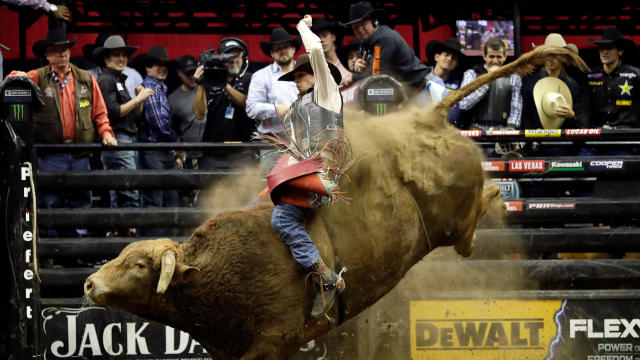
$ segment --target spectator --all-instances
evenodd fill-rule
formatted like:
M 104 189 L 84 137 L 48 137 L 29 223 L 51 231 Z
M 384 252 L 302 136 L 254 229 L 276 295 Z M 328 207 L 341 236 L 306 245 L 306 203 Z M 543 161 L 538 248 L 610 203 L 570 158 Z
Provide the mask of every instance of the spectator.
M 355 71 L 355 63 L 357 59 L 361 58 L 361 47 L 363 43 L 363 39 L 355 38 L 350 42 L 350 44 L 346 46 L 341 49 L 345 57 L 345 61 L 350 72 Z M 352 76 L 353 78 L 353 73 Z
M 556 57 L 548 57 L 543 68 L 536 72 L 524 78 L 522 90 L 523 103 L 522 124 L 522 128 L 527 129 L 556 128 L 574 128 L 581 127 L 578 122 L 576 114 L 580 112 L 579 107 L 580 91 L 578 82 L 568 75 L 561 61 Z M 564 94 L 564 98 L 568 102 L 559 104 L 553 111 L 555 116 L 549 114 L 545 115 L 538 106 L 541 99 L 534 101 L 535 89 L 539 81 L 548 77 L 550 77 L 561 80 L 568 93 Z M 561 35 L 556 33 L 551 33 L 546 37 L 543 47 L 557 47 L 566 48 L 574 51 L 565 41 Z M 541 119 L 546 121 L 541 123 Z M 570 102 L 573 106 L 569 106 Z
M 57 19 L 68 21 L 71 19 L 71 13 L 68 7 L 63 5 L 58 5 L 52 4 L 45 0 L 2 0 L 7 4 L 19 6 L 27 6 L 32 8 L 36 10 L 42 10 L 50 16 L 52 16 Z
M 451 38 L 442 42 L 435 40 L 430 41 L 427 45 L 426 50 L 426 55 L 429 62 L 436 65 L 429 68 L 429 72 L 426 77 L 427 83 L 425 90 L 429 95 L 432 101 L 438 102 L 451 92 L 459 89 L 461 81 L 461 72 L 455 71 L 461 63 L 465 61 L 466 57 L 461 51 L 461 45 L 457 39 Z
M 197 116 L 206 116 L 207 120 L 202 141 L 211 142 L 245 142 L 250 141 L 252 134 L 256 129 L 256 122 L 248 117 L 246 110 L 247 98 L 247 93 L 252 85 L 252 74 L 247 71 L 249 47 L 241 40 L 232 36 L 221 40 L 218 49 L 219 54 L 234 54 L 234 63 L 225 64 L 227 70 L 224 83 L 219 86 L 207 87 L 199 86 L 193 107 Z M 244 151 L 220 149 L 218 150 L 207 150 L 203 157 L 200 168 L 208 170 L 227 169 L 247 165 L 256 159 L 253 151 Z M 203 76 L 202 65 L 196 72 L 197 79 Z
M 196 95 L 196 89 L 197 85 L 194 79 L 194 74 L 197 67 L 197 60 L 192 56 L 187 55 L 177 59 L 177 74 L 183 83 L 171 93 L 168 98 L 172 113 L 172 121 L 173 125 L 183 142 L 201 142 L 206 120 L 204 116 L 196 117 L 193 106 Z M 198 170 L 198 161 L 202 156 L 202 150 L 186 151 L 186 159 L 184 163 L 184 169 Z M 181 206 L 194 206 L 196 199 L 198 193 L 194 190 L 179 191 Z
M 372 74 L 375 48 L 380 47 L 380 73 L 397 76 L 399 80 L 410 86 L 413 90 L 420 91 L 425 87 L 425 77 L 427 73 L 427 68 L 407 44 L 399 33 L 384 25 L 378 25 L 377 15 L 383 10 L 373 8 L 369 1 L 361 1 L 350 6 L 350 16 L 349 21 L 339 24 L 345 26 L 350 24 L 355 35 L 364 41 L 365 59 L 357 59 L 353 69 L 360 75 L 353 77 L 355 81 Z
M 144 101 L 150 96 L 154 94 L 153 90 L 141 87 L 136 97 L 132 99 L 125 87 L 126 75 L 122 73 L 126 67 L 128 60 L 137 49 L 126 45 L 122 37 L 115 35 L 106 39 L 103 46 L 94 50 L 95 60 L 99 63 L 103 62 L 105 66 L 97 80 L 104 98 L 113 131 L 117 140 L 121 144 L 130 144 L 135 142 L 138 133 L 137 122 L 142 113 Z M 102 161 L 105 169 L 114 170 L 136 170 L 138 158 L 136 150 L 126 150 L 124 151 L 110 151 L 102 152 Z M 140 202 L 138 190 L 119 190 L 110 192 L 110 208 L 139 207 Z M 133 229 L 122 229 L 107 235 L 116 236 L 134 236 Z
M 504 77 L 481 87 L 459 102 L 459 108 L 465 111 L 469 119 L 471 127 L 478 129 L 502 129 L 506 128 L 519 129 L 521 124 L 522 100 L 521 92 L 522 80 L 516 73 L 508 77 Z M 483 58 L 486 63 L 482 66 L 477 66 L 464 72 L 462 87 L 471 82 L 481 75 L 496 70 L 503 65 L 506 58 L 506 51 L 504 43 L 495 37 L 487 41 L 484 45 Z
M 97 36 L 94 44 L 85 44 L 83 47 L 83 53 L 86 58 L 93 60 L 97 62 L 96 66 L 89 68 L 95 78 L 98 78 L 102 71 L 103 67 L 103 59 L 99 57 L 96 59 L 94 52 L 97 48 L 101 47 L 109 36 L 107 33 L 102 33 Z M 129 93 L 130 98 L 136 98 L 136 87 L 142 85 L 143 80 L 139 72 L 127 65 L 122 73 L 127 76 L 125 84 L 125 87 Z M 129 63 L 132 61 L 129 58 Z
M 42 109 L 34 112 L 34 142 L 39 143 L 91 143 L 95 141 L 97 132 L 105 146 L 116 146 L 117 142 L 110 125 L 104 100 L 97 82 L 89 72 L 80 69 L 70 63 L 70 49 L 76 42 L 70 42 L 62 30 L 56 29 L 47 33 L 46 38 L 35 43 L 32 49 L 37 58 L 46 58 L 48 65 L 25 73 L 21 71 L 13 71 L 9 76 L 27 76 L 41 88 L 46 104 Z M 43 170 L 77 170 L 90 171 L 89 154 L 85 153 L 55 152 L 55 153 L 38 153 L 38 169 Z M 89 208 L 91 204 L 91 191 L 78 191 L 65 196 L 53 193 L 42 193 L 39 197 L 39 206 L 45 208 L 66 207 L 65 200 L 74 208 Z M 76 229 L 76 235 L 87 236 L 87 229 Z M 57 236 L 56 230 L 47 232 L 48 236 Z
M 163 142 L 180 142 L 179 138 L 171 126 L 171 109 L 166 94 L 167 88 L 164 82 L 168 74 L 169 59 L 166 49 L 161 46 L 153 46 L 143 57 L 140 61 L 144 61 L 147 74 L 143 82 L 144 87 L 153 90 L 154 94 L 147 98 L 144 103 L 144 116 L 139 129 L 139 141 L 148 143 Z M 167 170 L 181 169 L 183 165 L 181 157 L 182 153 L 177 151 L 156 150 L 158 151 L 140 151 L 140 164 L 142 169 Z M 176 190 L 148 190 L 143 192 L 143 203 L 145 207 L 151 206 L 162 207 L 174 207 L 178 205 L 178 195 Z M 145 231 L 145 235 L 162 235 L 163 231 Z
M 299 37 L 292 38 L 284 28 L 276 28 L 272 32 L 269 42 L 260 42 L 262 51 L 274 59 L 274 63 L 259 70 L 252 76 L 246 100 L 246 110 L 248 117 L 258 122 L 258 133 L 263 134 L 273 133 L 277 135 L 282 135 L 284 131 L 281 120 L 288 114 L 291 104 L 298 98 L 298 91 L 294 83 L 278 81 L 279 77 L 292 70 L 295 63 L 293 59 L 294 54 L 301 48 L 301 41 Z M 278 157 L 276 153 L 269 153 L 261 152 L 263 171 L 268 172 L 273 166 Z
M 595 43 L 598 47 L 601 64 L 588 74 L 582 94 L 582 98 L 585 111 L 585 121 L 588 126 L 595 127 L 628 128 L 635 128 L 639 126 L 638 119 L 640 107 L 640 70 L 624 62 L 622 57 L 632 56 L 635 51 L 635 44 L 630 40 L 625 39 L 621 33 L 614 27 L 609 27 L 604 30 L 601 40 L 588 39 L 590 43 Z
M 341 62 L 337 53 L 336 44 L 341 44 L 342 36 L 342 28 L 335 22 L 328 22 L 325 18 L 314 19 L 311 30 L 319 37 L 322 43 L 323 50 L 326 60 L 337 67 L 340 71 L 342 77 L 342 81 L 339 85 L 343 87 L 349 86 L 353 82 L 352 75 L 353 75 Z

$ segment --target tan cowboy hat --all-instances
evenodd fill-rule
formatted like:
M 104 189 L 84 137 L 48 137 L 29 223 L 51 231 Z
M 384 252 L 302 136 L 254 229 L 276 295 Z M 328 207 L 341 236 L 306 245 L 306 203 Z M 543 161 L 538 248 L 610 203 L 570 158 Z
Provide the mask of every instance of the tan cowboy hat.
M 566 48 L 578 54 L 578 47 L 574 44 L 568 44 L 562 36 L 561 34 L 557 33 L 549 33 L 545 39 L 545 43 L 541 46 L 548 47 L 559 47 Z M 534 49 L 536 46 L 534 43 L 533 45 Z
M 533 96 L 536 108 L 542 125 L 544 129 L 560 129 L 565 119 L 558 117 L 554 114 L 554 110 L 560 105 L 567 105 L 572 108 L 572 95 L 567 85 L 560 79 L 553 77 L 545 77 L 536 82 L 533 91 Z

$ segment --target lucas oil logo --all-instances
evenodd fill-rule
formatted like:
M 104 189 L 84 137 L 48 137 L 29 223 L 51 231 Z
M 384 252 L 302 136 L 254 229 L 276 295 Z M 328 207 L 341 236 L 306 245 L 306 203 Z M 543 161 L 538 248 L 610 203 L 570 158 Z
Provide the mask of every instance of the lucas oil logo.
M 552 319 L 560 304 L 559 300 L 459 300 L 441 301 L 421 301 L 411 302 L 410 315 L 411 319 L 411 341 L 412 359 L 542 359 L 547 352 L 549 342 L 556 333 L 556 325 Z

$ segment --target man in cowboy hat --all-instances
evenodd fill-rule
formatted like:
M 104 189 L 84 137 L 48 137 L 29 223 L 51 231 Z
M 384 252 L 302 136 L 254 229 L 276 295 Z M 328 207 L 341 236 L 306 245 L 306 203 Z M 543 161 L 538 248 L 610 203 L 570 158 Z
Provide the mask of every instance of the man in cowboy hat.
M 95 54 L 96 49 L 102 47 L 105 41 L 110 35 L 107 33 L 100 33 L 93 44 L 85 44 L 82 49 L 84 55 L 86 59 L 91 62 L 91 66 L 89 70 L 97 80 L 100 75 L 105 65 L 104 60 L 99 54 Z M 135 98 L 136 94 L 135 89 L 141 85 L 143 81 L 143 79 L 139 72 L 133 68 L 127 65 L 122 73 L 127 76 L 125 86 L 131 98 Z M 131 57 L 129 57 L 129 62 L 131 62 Z
M 534 89 L 541 80 L 549 77 L 557 79 L 562 82 L 567 89 L 569 100 L 563 103 L 559 103 L 554 109 L 554 118 L 563 120 L 554 123 L 559 124 L 560 128 L 572 128 L 581 127 L 577 120 L 576 113 L 580 113 L 578 100 L 580 95 L 579 83 L 568 74 L 559 58 L 553 57 L 548 57 L 544 66 L 538 71 L 528 76 L 523 79 L 522 95 L 523 99 L 522 129 L 534 129 L 549 128 L 552 122 L 542 122 L 534 95 Z M 547 35 L 543 47 L 557 47 L 566 48 L 574 51 L 559 33 L 551 33 Z M 547 154 L 540 154 L 541 157 Z M 558 150 L 563 149 L 558 146 Z
M 260 45 L 263 52 L 274 59 L 274 63 L 259 70 L 253 74 L 247 97 L 247 113 L 250 118 L 254 119 L 259 123 L 258 130 L 261 134 L 280 133 L 284 130 L 279 121 L 289 112 L 289 107 L 297 98 L 298 91 L 293 83 L 287 82 L 277 82 L 278 78 L 292 69 L 295 63 L 293 59 L 295 54 L 301 48 L 301 41 L 299 37 L 292 38 L 284 28 L 273 29 L 269 42 L 260 41 Z
M 271 139 L 288 150 L 267 177 L 271 199 L 275 204 L 271 221 L 272 226 L 289 247 L 295 260 L 307 271 L 313 273 L 317 292 L 311 311 L 311 316 L 316 317 L 322 316 L 332 307 L 337 292 L 344 291 L 345 281 L 324 263 L 317 248 L 304 229 L 303 222 L 310 208 L 333 202 L 337 189 L 336 174 L 331 174 L 325 169 L 337 166 L 343 170 L 342 164 L 334 163 L 331 154 L 340 153 L 340 148 L 345 142 L 342 131 L 343 124 L 342 101 L 338 86 L 341 80 L 340 71 L 325 59 L 321 41 L 310 29 L 313 21 L 308 14 L 297 25 L 308 54 L 301 55 L 292 70 L 278 79 L 282 81 L 293 81 L 300 92 L 299 99 L 291 105 L 292 109 L 287 122 L 287 138 Z M 301 183 L 295 183 L 297 179 L 302 179 Z M 307 166 L 299 166 L 305 162 Z
M 459 63 L 463 62 L 466 57 L 461 51 L 461 46 L 458 40 L 453 38 L 449 38 L 443 42 L 437 40 L 433 40 L 428 43 L 426 47 L 426 53 L 428 61 L 436 66 L 430 67 L 426 78 L 427 80 L 426 90 L 430 96 L 431 101 L 437 102 L 443 99 L 447 94 L 460 88 L 461 76 L 461 72 L 453 73 L 458 68 Z
M 336 44 L 341 44 L 342 38 L 342 28 L 334 21 L 330 22 L 323 18 L 314 20 L 312 30 L 321 40 L 324 53 L 326 60 L 337 67 L 340 71 L 342 77 L 342 81 L 339 85 L 343 87 L 349 86 L 353 82 L 352 75 L 353 75 L 341 62 L 338 56 L 337 51 Z
M 124 73 L 128 60 L 138 48 L 126 45 L 122 37 L 118 35 L 114 35 L 107 38 L 102 46 L 92 50 L 95 60 L 105 63 L 105 67 L 97 79 L 104 98 L 113 131 L 119 143 L 135 143 L 138 132 L 137 123 L 143 109 L 143 102 L 150 96 L 154 94 L 153 90 L 141 87 L 135 97 L 131 98 L 125 86 L 127 77 Z M 102 161 L 105 169 L 116 170 L 137 170 L 137 151 L 132 150 L 102 152 Z M 139 196 L 137 190 L 110 191 L 111 208 L 122 207 L 139 207 Z M 131 234 L 130 230 L 124 233 Z
M 171 118 L 171 108 L 167 96 L 167 86 L 163 83 L 168 74 L 168 68 L 169 60 L 167 50 L 162 46 L 152 46 L 140 60 L 144 62 L 147 75 L 142 83 L 143 87 L 153 90 L 154 94 L 150 96 L 144 101 L 143 109 L 144 115 L 139 128 L 138 141 L 150 143 L 161 142 L 180 142 L 180 138 L 172 127 Z M 169 170 L 182 169 L 182 152 L 178 151 L 140 151 L 140 164 L 142 169 Z M 177 190 L 152 190 L 143 192 L 143 203 L 145 207 L 175 207 L 179 203 Z M 145 236 L 166 235 L 164 228 L 145 231 Z
M 598 46 L 601 65 L 588 74 L 582 90 L 582 104 L 584 108 L 585 124 L 592 127 L 635 128 L 639 127 L 640 105 L 640 70 L 622 61 L 624 56 L 632 56 L 636 46 L 631 40 L 625 39 L 618 29 L 614 27 L 606 27 L 600 40 L 590 39 L 588 41 Z
M 418 91 L 425 87 L 425 77 L 427 73 L 427 68 L 407 44 L 399 33 L 384 25 L 378 25 L 378 16 L 382 10 L 373 8 L 369 1 L 363 1 L 350 5 L 349 20 L 339 25 L 351 25 L 355 36 L 365 41 L 364 48 L 366 52 L 364 58 L 356 61 L 355 71 L 360 74 L 355 80 L 371 75 L 375 50 L 379 47 L 380 55 L 380 73 L 397 76 L 399 80 Z
M 116 146 L 117 142 L 110 125 L 104 100 L 97 82 L 88 71 L 82 70 L 70 63 L 70 48 L 76 43 L 68 41 L 65 33 L 60 28 L 47 33 L 46 38 L 35 43 L 32 48 L 34 54 L 40 58 L 44 58 L 49 62 L 46 66 L 28 72 L 14 71 L 8 76 L 27 76 L 38 85 L 44 95 L 45 105 L 42 109 L 34 111 L 34 139 L 36 143 L 93 143 L 98 135 L 105 146 Z M 60 153 L 38 153 L 38 167 L 42 170 L 90 170 L 89 154 L 81 154 L 68 152 Z M 91 191 L 74 192 L 68 199 L 73 207 L 91 207 Z M 48 208 L 64 206 L 65 199 L 59 194 L 45 193 L 39 196 L 42 206 Z M 76 229 L 77 234 L 83 236 L 87 233 L 86 229 Z
M 226 83 L 224 87 L 207 87 L 199 86 L 193 104 L 196 116 L 206 117 L 206 124 L 204 128 L 203 141 L 210 142 L 240 141 L 245 142 L 250 141 L 252 134 L 256 129 L 256 122 L 248 116 L 246 111 L 247 95 L 252 80 L 252 73 L 247 71 L 249 47 L 241 39 L 233 37 L 226 37 L 221 40 L 218 46 L 218 54 L 233 54 L 233 62 L 224 64 L 227 70 Z M 233 149 L 206 150 L 199 164 L 200 168 L 206 170 L 228 169 L 244 166 L 256 159 L 253 151 Z M 202 77 L 204 72 L 202 64 L 196 71 L 196 78 Z

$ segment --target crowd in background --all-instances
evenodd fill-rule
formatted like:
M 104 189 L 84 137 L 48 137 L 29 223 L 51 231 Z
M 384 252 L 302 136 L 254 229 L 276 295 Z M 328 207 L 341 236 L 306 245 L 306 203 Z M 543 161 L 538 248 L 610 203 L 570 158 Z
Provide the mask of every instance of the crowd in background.
M 250 49 L 242 39 L 228 36 L 215 45 L 211 59 L 196 58 L 189 54 L 168 54 L 164 46 L 155 46 L 141 54 L 120 35 L 101 34 L 94 43 L 82 47 L 86 58 L 71 64 L 70 48 L 75 45 L 60 28 L 50 31 L 45 38 L 33 44 L 33 53 L 48 64 L 28 72 L 14 71 L 7 76 L 27 75 L 42 89 L 46 102 L 45 108 L 34 115 L 36 143 L 88 143 L 100 138 L 104 145 L 140 142 L 246 142 L 266 134 L 283 134 L 282 119 L 286 117 L 293 102 L 301 95 L 295 82 L 277 81 L 280 77 L 293 69 L 302 43 L 298 36 L 293 36 L 284 28 L 276 28 L 259 49 Z M 450 123 L 461 129 L 506 130 L 512 129 L 601 128 L 625 129 L 638 127 L 640 71 L 629 63 L 636 53 L 635 44 L 614 28 L 606 28 L 600 39 L 590 39 L 598 48 L 600 63 L 588 64 L 592 71 L 583 73 L 564 65 L 557 57 L 549 57 L 544 65 L 526 77 L 512 75 L 483 86 L 462 100 L 449 114 Z M 392 75 L 406 86 L 411 97 L 422 107 L 437 102 L 484 74 L 495 70 L 507 62 L 507 51 L 512 45 L 493 37 L 482 38 L 482 58 L 466 56 L 458 39 L 432 40 L 425 48 L 428 64 L 423 63 L 398 32 L 383 24 L 383 12 L 365 1 L 350 5 L 349 18 L 339 22 L 316 18 L 311 29 L 321 40 L 325 58 L 340 71 L 343 90 L 376 73 Z M 274 165 L 277 154 L 238 150 L 217 149 L 202 151 L 104 151 L 100 157 L 71 153 L 39 154 L 39 168 L 45 170 L 137 169 L 176 170 L 180 169 L 233 170 L 259 160 L 265 173 Z M 164 206 L 197 206 L 199 194 L 192 192 L 127 190 L 110 192 L 108 203 L 112 207 Z M 488 156 L 504 156 L 613 155 L 635 154 L 635 149 L 546 148 L 533 145 L 512 149 L 499 145 L 487 152 Z M 91 192 L 76 192 L 71 197 L 45 193 L 40 203 L 44 207 L 91 207 Z M 540 46 L 562 48 L 580 55 L 577 46 L 567 43 L 560 34 L 550 34 Z M 252 73 L 248 60 L 250 51 L 261 51 L 273 59 L 272 63 Z M 112 229 L 110 235 L 135 236 L 135 229 Z M 169 88 L 166 81 L 172 70 L 181 82 Z M 356 38 L 345 46 L 341 38 L 351 30 Z M 56 7 L 52 14 L 68 17 L 66 8 Z M 77 236 L 86 235 L 86 229 L 75 229 Z

